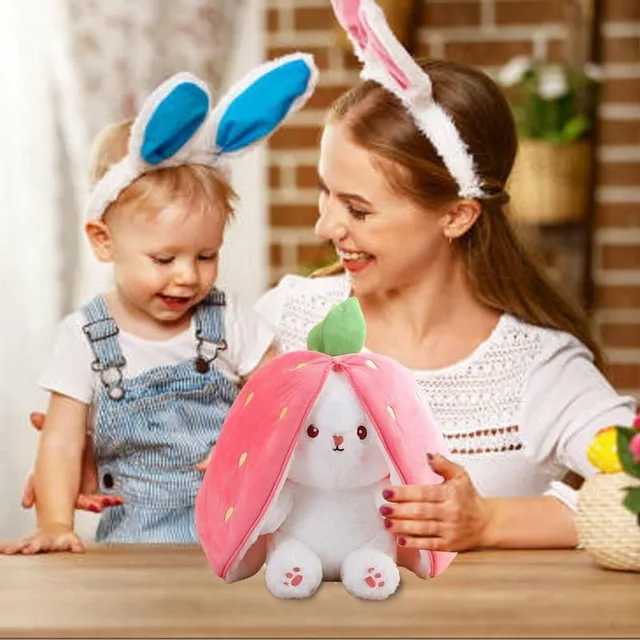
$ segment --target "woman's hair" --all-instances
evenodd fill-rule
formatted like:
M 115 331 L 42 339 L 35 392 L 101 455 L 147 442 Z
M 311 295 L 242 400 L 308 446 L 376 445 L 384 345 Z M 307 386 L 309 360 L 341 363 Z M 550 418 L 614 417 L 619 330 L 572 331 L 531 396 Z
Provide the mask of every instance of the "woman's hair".
M 107 208 L 104 215 L 121 208 L 134 206 L 137 210 L 149 213 L 157 213 L 165 208 L 170 201 L 177 201 L 185 205 L 188 211 L 205 211 L 213 206 L 222 205 L 226 221 L 234 215 L 234 202 L 237 197 L 231 185 L 218 169 L 209 166 L 192 164 L 160 168 L 143 174 L 121 192 L 117 199 Z M 95 139 L 91 155 L 89 177 L 92 185 L 99 181 L 112 166 L 124 158 L 127 153 L 132 121 L 126 120 L 108 126 L 99 133 Z
M 512 314 L 526 322 L 567 332 L 575 336 L 592 351 L 597 365 L 602 366 L 601 351 L 591 334 L 586 315 L 551 283 L 517 238 L 504 211 L 508 196 L 505 189 L 517 152 L 517 136 L 511 110 L 500 90 L 488 76 L 472 68 L 445 61 L 418 61 L 431 78 L 435 100 L 453 120 L 475 163 L 475 169 L 489 197 L 478 201 L 483 210 L 472 228 L 455 242 L 470 282 L 479 300 L 493 309 Z M 411 115 L 396 97 L 373 81 L 363 81 L 342 96 L 333 104 L 327 122 L 343 122 L 348 128 L 351 140 L 374 154 L 384 162 L 384 174 L 394 190 L 426 209 L 438 209 L 457 200 L 459 188 L 426 136 L 419 131 Z M 335 274 L 342 270 L 339 263 L 315 272 L 317 276 Z

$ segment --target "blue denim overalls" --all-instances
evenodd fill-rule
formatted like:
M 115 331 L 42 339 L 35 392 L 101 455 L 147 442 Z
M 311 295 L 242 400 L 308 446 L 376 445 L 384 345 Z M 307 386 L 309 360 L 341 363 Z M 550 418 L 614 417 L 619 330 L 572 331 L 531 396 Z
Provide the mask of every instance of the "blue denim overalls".
M 125 364 L 118 341 L 119 328 L 110 316 L 103 296 L 98 296 L 82 309 L 88 322 L 83 328 L 95 357 L 92 368 L 99 373 L 102 384 L 95 406 L 95 426 L 94 439 L 100 492 L 123 495 L 124 505 L 107 509 L 101 516 L 96 535 L 96 541 L 119 543 L 198 543 L 194 517 L 195 498 L 204 475 L 194 466 L 206 458 L 217 439 L 226 415 L 239 389 L 212 364 L 219 350 L 227 348 L 224 336 L 224 294 L 214 289 L 196 309 L 194 315 L 198 346 L 193 358 L 175 365 L 154 367 L 131 379 L 123 378 L 122 370 Z

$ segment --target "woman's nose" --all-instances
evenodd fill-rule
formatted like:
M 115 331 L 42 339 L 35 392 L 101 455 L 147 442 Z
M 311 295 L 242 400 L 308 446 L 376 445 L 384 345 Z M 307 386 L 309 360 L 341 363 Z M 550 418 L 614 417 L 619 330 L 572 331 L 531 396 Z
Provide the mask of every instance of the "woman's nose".
M 344 221 L 338 213 L 334 211 L 329 211 L 327 206 L 321 209 L 320 214 L 315 226 L 315 234 L 321 239 L 335 242 L 344 238 L 347 233 L 347 226 Z

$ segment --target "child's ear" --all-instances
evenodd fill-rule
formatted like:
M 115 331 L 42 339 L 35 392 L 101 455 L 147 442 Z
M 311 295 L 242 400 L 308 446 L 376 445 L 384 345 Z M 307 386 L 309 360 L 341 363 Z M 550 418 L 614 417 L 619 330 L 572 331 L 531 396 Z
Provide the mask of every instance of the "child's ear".
M 111 233 L 107 225 L 100 221 L 88 221 L 85 226 L 85 232 L 90 243 L 93 252 L 96 258 L 102 262 L 113 262 L 113 245 Z
M 477 200 L 466 199 L 462 200 L 458 200 L 447 212 L 443 217 L 443 230 L 445 237 L 455 240 L 467 233 L 476 222 L 482 211 L 480 203 Z

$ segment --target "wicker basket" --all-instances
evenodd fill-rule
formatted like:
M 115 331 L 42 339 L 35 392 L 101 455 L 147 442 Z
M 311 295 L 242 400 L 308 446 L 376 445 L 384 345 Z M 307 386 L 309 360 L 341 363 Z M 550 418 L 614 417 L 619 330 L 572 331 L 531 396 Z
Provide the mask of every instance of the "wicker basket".
M 553 145 L 544 141 L 524 139 L 520 142 L 518 154 L 508 187 L 511 197 L 510 215 L 517 221 L 532 224 L 558 224 L 581 221 L 585 216 L 587 209 L 590 190 L 590 143 L 585 140 L 564 145 Z
M 577 519 L 578 534 L 580 543 L 599 565 L 612 569 L 634 571 L 640 571 L 640 528 L 637 517 L 625 508 L 622 503 L 625 493 L 623 489 L 630 486 L 640 486 L 640 480 L 632 477 L 625 473 L 599 474 L 587 480 L 581 488 L 579 496 Z

